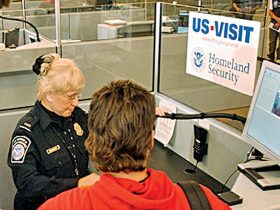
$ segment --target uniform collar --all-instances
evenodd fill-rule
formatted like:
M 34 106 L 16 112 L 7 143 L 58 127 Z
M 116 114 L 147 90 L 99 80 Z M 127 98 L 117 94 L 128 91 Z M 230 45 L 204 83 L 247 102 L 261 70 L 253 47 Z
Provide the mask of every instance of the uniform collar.
M 51 123 L 55 123 L 59 125 L 61 127 L 63 127 L 64 121 L 68 119 L 68 118 L 63 117 L 56 114 L 55 113 L 48 110 L 44 107 L 43 106 L 39 101 L 36 101 L 34 108 L 36 113 L 38 114 L 39 119 L 41 127 L 45 130 Z

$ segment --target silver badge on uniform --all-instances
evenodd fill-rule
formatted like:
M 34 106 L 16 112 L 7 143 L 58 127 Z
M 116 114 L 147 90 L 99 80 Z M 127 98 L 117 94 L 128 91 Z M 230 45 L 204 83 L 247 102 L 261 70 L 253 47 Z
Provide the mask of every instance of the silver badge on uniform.
M 11 163 L 23 163 L 25 159 L 26 154 L 28 149 L 31 144 L 31 143 L 30 139 L 25 136 L 16 136 L 12 141 L 12 148 L 11 159 Z

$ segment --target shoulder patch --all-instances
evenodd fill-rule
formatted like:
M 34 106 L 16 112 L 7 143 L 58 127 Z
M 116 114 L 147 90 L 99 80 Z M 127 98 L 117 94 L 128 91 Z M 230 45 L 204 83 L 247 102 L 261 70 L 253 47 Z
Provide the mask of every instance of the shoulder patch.
M 23 163 L 25 159 L 26 154 L 28 149 L 31 144 L 31 143 L 30 139 L 25 136 L 16 136 L 12 141 L 12 146 L 11 159 L 11 163 Z

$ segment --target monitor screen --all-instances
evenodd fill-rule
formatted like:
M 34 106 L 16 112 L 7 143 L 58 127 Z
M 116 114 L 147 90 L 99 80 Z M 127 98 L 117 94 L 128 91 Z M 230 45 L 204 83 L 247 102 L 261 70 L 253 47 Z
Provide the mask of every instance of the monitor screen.
M 178 27 L 177 32 L 180 33 L 186 33 L 188 32 L 189 16 L 189 12 L 185 10 L 179 10 L 179 16 Z
M 248 115 L 247 120 L 245 127 L 243 131 L 243 136 L 250 144 L 273 160 L 280 166 L 280 65 L 267 61 L 263 61 L 260 73 L 253 97 Z

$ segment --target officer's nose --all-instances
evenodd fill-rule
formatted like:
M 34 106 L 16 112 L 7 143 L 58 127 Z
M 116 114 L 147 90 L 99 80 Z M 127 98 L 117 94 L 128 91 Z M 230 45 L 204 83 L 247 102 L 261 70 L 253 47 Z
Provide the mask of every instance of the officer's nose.
M 79 102 L 79 97 L 75 97 L 72 101 L 72 105 L 74 106 L 78 106 Z

